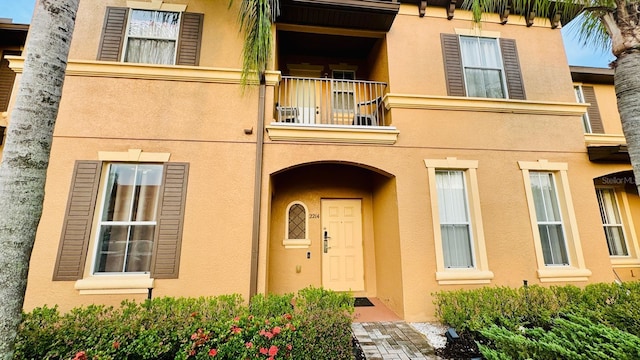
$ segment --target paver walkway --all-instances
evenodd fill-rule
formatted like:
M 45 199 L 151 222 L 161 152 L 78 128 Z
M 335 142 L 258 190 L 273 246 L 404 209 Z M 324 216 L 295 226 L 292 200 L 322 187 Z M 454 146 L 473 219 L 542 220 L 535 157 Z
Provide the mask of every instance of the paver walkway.
M 434 350 L 428 342 L 425 336 L 417 331 L 407 323 L 402 321 L 393 321 L 391 322 L 369 322 L 353 323 L 352 326 L 354 334 L 358 340 L 367 360 L 391 360 L 395 359 L 404 360 L 430 360 L 441 359 L 435 355 Z

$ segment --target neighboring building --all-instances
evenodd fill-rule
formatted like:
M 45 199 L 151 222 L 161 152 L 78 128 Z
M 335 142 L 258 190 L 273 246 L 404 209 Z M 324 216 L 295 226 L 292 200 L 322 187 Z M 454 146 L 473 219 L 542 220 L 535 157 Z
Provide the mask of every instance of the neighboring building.
M 399 316 L 410 321 L 433 319 L 432 292 L 483 286 L 520 286 L 522 282 L 577 285 L 633 279 L 640 271 L 640 254 L 634 222 L 640 213 L 640 199 L 632 185 L 608 73 L 603 84 L 592 70 L 572 72 L 567 64 L 561 34 L 548 19 L 489 15 L 480 29 L 473 27 L 469 13 L 440 3 L 371 1 L 329 2 L 281 1 L 282 13 L 274 27 L 274 60 L 263 85 L 243 90 L 240 84 L 242 40 L 236 18 L 239 4 L 206 0 L 143 1 L 103 0 L 80 3 L 48 173 L 44 209 L 32 258 L 25 308 L 57 303 L 64 309 L 87 303 L 117 304 L 124 298 L 142 299 L 151 296 L 188 296 L 290 292 L 312 285 L 378 298 Z M 575 85 L 581 85 L 583 98 L 598 106 L 604 135 L 584 134 L 582 117 L 589 107 L 576 101 Z M 20 74 L 24 60 L 12 57 L 10 67 Z M 588 111 L 592 133 L 597 116 Z M 607 151 L 609 155 L 595 159 L 590 155 Z
M 7 124 L 6 112 L 9 106 L 9 102 L 14 85 L 15 73 L 9 67 L 9 62 L 4 57 L 8 55 L 20 55 L 25 43 L 29 26 L 25 24 L 14 24 L 11 19 L 0 18 L 0 160 L 1 156 Z

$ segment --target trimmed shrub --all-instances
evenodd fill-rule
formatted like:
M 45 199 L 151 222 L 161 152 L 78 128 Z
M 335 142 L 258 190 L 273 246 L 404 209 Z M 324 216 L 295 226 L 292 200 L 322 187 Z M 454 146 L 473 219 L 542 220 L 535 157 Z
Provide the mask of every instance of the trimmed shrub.
M 141 303 L 125 301 L 118 308 L 95 305 L 76 308 L 62 315 L 57 308 L 42 307 L 24 314 L 16 344 L 15 359 L 73 359 L 77 360 L 100 359 L 225 359 L 234 360 L 251 358 L 268 359 L 352 359 L 351 333 L 350 329 L 353 299 L 348 295 L 335 293 L 326 290 L 309 288 L 301 291 L 295 296 L 291 294 L 283 295 L 255 296 L 247 306 L 239 295 L 223 296 L 208 298 L 159 298 Z

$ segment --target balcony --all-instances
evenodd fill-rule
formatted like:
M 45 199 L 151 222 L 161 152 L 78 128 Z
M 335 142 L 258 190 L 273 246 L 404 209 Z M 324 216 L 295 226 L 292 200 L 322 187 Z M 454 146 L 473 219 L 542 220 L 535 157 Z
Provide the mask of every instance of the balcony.
M 386 113 L 383 101 L 387 84 L 382 82 L 319 78 L 283 76 L 275 94 L 274 121 L 267 128 L 271 140 L 283 140 L 393 144 L 397 139 L 398 132 L 385 117 Z

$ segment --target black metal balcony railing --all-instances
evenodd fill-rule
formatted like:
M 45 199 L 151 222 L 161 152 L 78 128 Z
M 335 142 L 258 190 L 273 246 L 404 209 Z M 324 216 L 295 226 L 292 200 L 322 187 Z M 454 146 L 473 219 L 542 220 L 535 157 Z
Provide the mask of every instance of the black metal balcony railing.
M 380 82 L 330 79 L 326 78 L 311 78 L 289 77 L 285 76 L 280 83 L 276 95 L 276 122 L 281 123 L 287 123 L 303 125 L 335 125 L 358 126 L 387 126 L 382 100 L 387 84 Z

